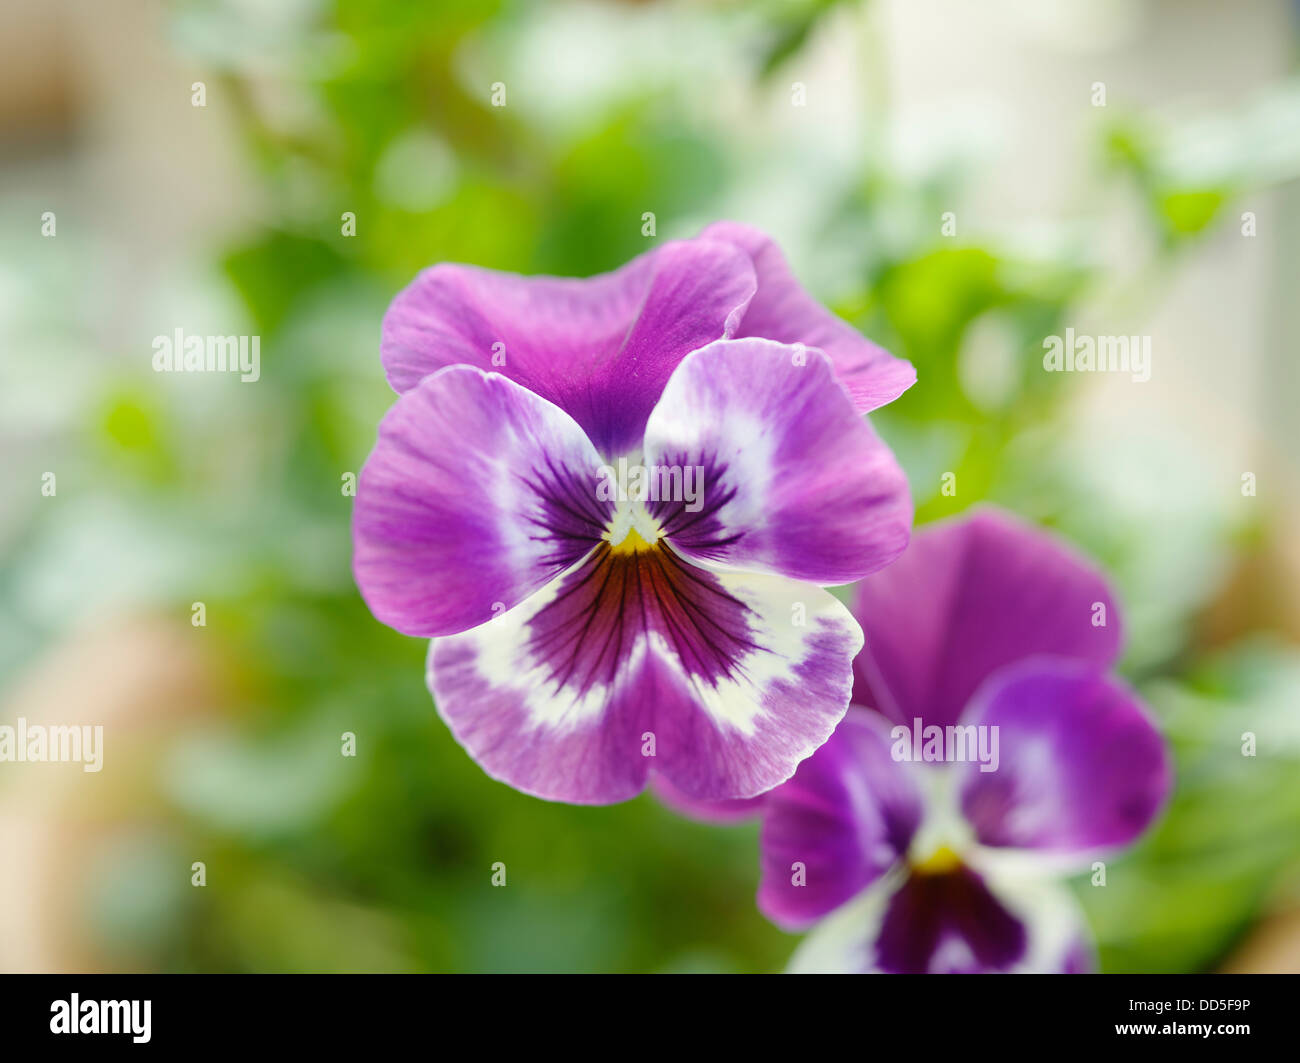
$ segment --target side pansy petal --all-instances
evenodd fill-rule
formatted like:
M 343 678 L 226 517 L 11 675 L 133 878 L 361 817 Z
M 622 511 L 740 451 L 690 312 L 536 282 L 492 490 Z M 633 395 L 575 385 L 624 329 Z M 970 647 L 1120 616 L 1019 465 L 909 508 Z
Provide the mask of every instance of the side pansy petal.
M 1165 744 L 1137 696 L 1118 681 L 1079 663 L 1039 658 L 1001 672 L 982 689 L 962 723 L 996 729 L 1000 759 L 996 771 L 982 772 L 977 764 L 961 764 L 960 806 L 981 844 L 1079 856 L 1131 843 L 1149 826 L 1169 793 L 1172 772 Z
M 824 585 L 851 582 L 890 563 L 907 547 L 913 511 L 906 480 L 893 455 L 852 407 L 824 354 L 760 339 L 718 341 L 688 355 L 671 377 L 647 423 L 644 452 L 649 470 L 679 470 L 684 485 L 691 477 L 696 491 L 664 490 L 648 507 L 677 551 L 702 562 L 746 570 L 760 570 Z
M 897 869 L 816 925 L 799 946 L 786 969 L 790 973 L 1081 973 L 1091 966 L 1090 938 L 1079 905 L 1065 886 L 1049 878 L 1032 878 L 979 871 L 963 866 L 943 875 L 921 876 Z
M 582 558 L 597 544 L 613 506 L 598 499 L 599 457 L 582 431 L 566 413 L 504 377 L 455 366 L 429 377 L 399 398 L 380 424 L 378 442 L 361 471 L 353 515 L 354 575 L 363 597 L 378 620 L 410 636 L 437 636 L 472 628 L 511 607 Z
M 438 265 L 421 273 L 393 302 L 384 318 L 381 351 L 390 384 L 400 393 L 415 387 L 423 377 L 447 365 L 463 364 L 499 372 L 567 411 L 605 455 L 617 455 L 639 445 L 646 418 L 674 368 L 689 351 L 732 333 L 755 290 L 756 280 L 748 255 L 724 241 L 667 242 L 611 273 L 585 279 L 517 275 L 457 264 Z
M 759 230 L 734 222 L 717 222 L 700 233 L 700 239 L 730 241 L 750 254 L 758 279 L 758 290 L 745 313 L 736 337 L 760 337 L 791 344 L 800 343 L 823 350 L 831 358 L 837 376 L 860 413 L 868 412 L 896 399 L 916 382 L 916 371 L 909 361 L 894 357 L 817 302 L 798 283 L 776 243 Z
M 822 589 L 774 577 L 707 573 L 662 546 L 626 552 L 602 543 L 581 563 L 516 608 L 475 630 L 433 642 L 428 681 L 439 711 L 460 743 L 489 774 L 528 794 L 576 803 L 610 803 L 635 796 L 653 769 L 691 800 L 707 801 L 753 797 L 784 781 L 830 734 L 848 706 L 852 658 L 861 646 L 860 630 L 842 605 Z
M 831 738 L 799 767 L 792 778 L 766 796 L 761 837 L 762 878 L 757 905 L 773 922 L 788 929 L 806 926 L 857 895 L 899 861 L 906 852 L 923 814 L 922 800 L 904 766 L 891 758 L 889 740 L 879 719 L 862 708 L 852 707 Z
M 866 651 L 856 664 L 858 682 L 854 697 L 883 711 L 896 722 L 910 726 L 917 716 L 927 725 L 947 726 L 956 722 L 976 689 L 994 670 L 1034 654 L 1053 654 L 1107 668 L 1117 658 L 1122 637 L 1117 606 L 1104 577 L 1093 565 L 1051 535 L 991 508 L 919 530 L 905 554 L 894 564 L 860 583 L 853 609 L 866 634 Z

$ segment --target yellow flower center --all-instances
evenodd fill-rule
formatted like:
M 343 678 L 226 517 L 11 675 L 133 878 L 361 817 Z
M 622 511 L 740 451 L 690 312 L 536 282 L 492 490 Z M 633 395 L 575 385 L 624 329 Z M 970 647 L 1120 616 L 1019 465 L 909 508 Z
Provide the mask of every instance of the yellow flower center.
M 945 845 L 941 845 L 924 859 L 912 864 L 912 870 L 914 874 L 925 875 L 935 875 L 948 873 L 961 866 L 961 860 L 954 850 Z
M 654 544 L 643 537 L 636 527 L 629 527 L 625 535 L 619 542 L 611 544 L 610 550 L 614 555 L 635 553 L 655 548 Z

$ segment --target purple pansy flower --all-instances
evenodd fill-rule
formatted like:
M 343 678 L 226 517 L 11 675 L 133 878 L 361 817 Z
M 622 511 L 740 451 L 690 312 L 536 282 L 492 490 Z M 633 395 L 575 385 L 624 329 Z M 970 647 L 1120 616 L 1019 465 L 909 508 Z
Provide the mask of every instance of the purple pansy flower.
M 920 531 L 898 563 L 859 584 L 854 611 L 865 631 L 866 647 L 856 662 L 855 703 L 830 740 L 800 766 L 791 780 L 749 805 L 699 803 L 669 790 L 661 795 L 688 814 L 715 819 L 761 814 L 762 879 L 757 903 L 769 919 L 790 930 L 816 926 L 795 954 L 792 971 L 970 972 L 977 971 L 1081 971 L 1092 966 L 1092 946 L 1077 905 L 1059 878 L 1136 839 L 1158 812 L 1172 783 L 1165 745 L 1136 695 L 1109 674 L 1122 642 L 1115 602 L 1101 574 L 1047 534 L 988 509 Z
M 375 617 L 408 635 L 431 637 L 427 679 L 440 713 L 459 742 L 489 774 L 531 795 L 579 803 L 610 803 L 638 794 L 652 769 L 693 799 L 746 798 L 779 784 L 830 735 L 848 706 L 861 631 L 848 611 L 821 587 L 855 580 L 886 565 L 907 546 L 912 513 L 905 478 L 861 414 L 897 397 L 916 374 L 814 302 L 793 279 L 777 247 L 756 230 L 721 222 L 691 241 L 664 244 L 612 273 L 584 280 L 511 275 L 460 265 L 436 265 L 396 297 L 384 321 L 381 357 L 399 399 L 380 425 L 378 442 L 362 471 L 354 513 L 354 576 Z

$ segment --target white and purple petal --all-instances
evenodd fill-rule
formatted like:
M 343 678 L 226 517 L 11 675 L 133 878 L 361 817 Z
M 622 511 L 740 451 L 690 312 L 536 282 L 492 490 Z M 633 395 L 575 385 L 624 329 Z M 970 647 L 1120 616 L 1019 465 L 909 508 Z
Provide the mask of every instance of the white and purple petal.
M 654 501 L 649 509 L 676 550 L 702 562 L 744 570 L 770 572 L 825 585 L 851 582 L 890 563 L 906 548 L 913 509 L 905 477 L 890 452 L 851 405 L 824 354 L 760 339 L 718 341 L 688 355 L 673 373 L 646 425 L 644 452 L 648 468 L 699 469 L 697 498 L 676 497 Z
M 846 710 L 850 689 L 850 661 L 861 645 L 860 631 L 845 608 L 822 589 L 777 577 L 707 572 L 660 545 L 642 550 L 616 550 L 604 542 L 574 568 L 528 600 L 477 630 L 433 641 L 428 679 L 440 713 L 462 745 L 490 775 L 536 797 L 588 804 L 617 802 L 639 793 L 653 769 L 689 798 L 706 801 L 754 797 L 783 781 L 828 737 Z
M 975 765 L 961 765 L 960 802 L 964 814 L 982 845 L 1033 850 L 1079 857 L 1131 843 L 1150 825 L 1170 792 L 1172 770 L 1164 742 L 1137 696 L 1122 683 L 1078 662 L 1038 658 L 1002 671 L 981 689 L 963 723 L 997 729 L 1000 756 L 997 771 L 983 772 Z
M 915 718 L 940 727 L 956 723 L 976 689 L 998 668 L 1035 654 L 1053 654 L 1106 668 L 1116 660 L 1121 642 L 1121 625 L 1115 601 L 1104 577 L 1094 566 L 1051 535 L 993 509 L 979 509 L 971 515 L 918 530 L 905 554 L 895 564 L 863 580 L 856 593 L 854 611 L 866 634 L 866 649 L 856 663 L 855 700 L 879 709 L 896 722 L 910 726 Z
M 802 940 L 787 969 L 792 973 L 1080 973 L 1091 968 L 1090 938 L 1080 907 L 1065 885 L 1049 878 L 1020 876 L 963 865 L 941 874 L 918 874 L 899 867 L 821 922 Z
M 725 240 L 745 250 L 751 256 L 758 281 L 758 290 L 746 309 L 735 337 L 758 337 L 791 344 L 800 343 L 823 350 L 830 357 L 836 373 L 859 413 L 868 412 L 894 400 L 916 382 L 916 371 L 909 362 L 895 357 L 867 339 L 811 297 L 792 274 L 778 246 L 762 232 L 747 225 L 725 221 L 711 224 L 699 235 L 702 240 Z
M 762 877 L 757 906 L 772 921 L 785 928 L 804 928 L 851 899 L 888 871 L 905 855 L 923 816 L 922 799 L 904 765 L 891 759 L 889 739 L 878 716 L 853 706 L 829 740 L 799 766 L 793 777 L 764 798 L 761 844 Z
M 722 241 L 698 240 L 663 244 L 610 273 L 590 278 L 530 277 L 447 263 L 425 270 L 395 298 L 384 319 L 381 351 L 389 382 L 399 393 L 410 390 L 429 374 L 447 365 L 464 364 L 502 373 L 569 413 L 605 456 L 615 456 L 639 446 L 646 419 L 674 368 L 688 352 L 733 332 L 757 286 L 751 260 L 741 249 Z
M 467 630 L 518 603 L 595 548 L 613 507 L 598 499 L 599 456 L 579 426 L 562 410 L 504 377 L 459 365 L 430 376 L 400 397 L 382 421 L 377 442 L 360 475 L 353 516 L 355 579 L 364 598 L 376 618 L 407 635 L 436 636 Z
M 661 803 L 681 815 L 704 823 L 733 824 L 753 820 L 762 814 L 767 794 L 745 799 L 704 800 L 690 797 L 678 789 L 662 775 L 654 774 L 651 778 L 650 788 Z

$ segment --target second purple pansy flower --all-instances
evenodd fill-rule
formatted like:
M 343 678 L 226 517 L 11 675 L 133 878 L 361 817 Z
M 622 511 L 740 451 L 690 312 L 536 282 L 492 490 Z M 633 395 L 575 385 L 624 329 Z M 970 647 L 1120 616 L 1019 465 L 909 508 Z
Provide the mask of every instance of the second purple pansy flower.
M 1093 953 L 1079 909 L 1059 877 L 1134 841 L 1151 822 L 1167 796 L 1171 779 L 1166 747 L 1136 695 L 1108 674 L 1121 646 L 1120 621 L 1112 595 L 1099 571 L 1053 538 L 992 509 L 919 531 L 903 559 L 860 584 L 853 609 L 865 632 L 852 707 L 830 740 L 800 766 L 791 780 L 753 801 L 712 804 L 691 800 L 665 787 L 660 796 L 687 814 L 718 821 L 760 814 L 763 876 L 757 903 L 770 920 L 790 929 L 814 928 L 791 963 L 794 971 L 906 973 L 1087 970 Z
M 817 304 L 794 280 L 776 246 L 753 229 L 721 222 L 691 241 L 664 244 L 613 273 L 585 280 L 519 276 L 448 264 L 429 269 L 396 298 L 385 320 L 382 353 L 389 380 L 400 395 L 362 472 L 354 514 L 354 575 L 375 617 L 406 634 L 431 638 L 428 681 L 438 708 L 459 741 L 489 774 L 529 794 L 578 803 L 609 803 L 636 795 L 653 769 L 693 799 L 745 798 L 778 785 L 831 734 L 847 708 L 861 632 L 849 612 L 820 587 L 853 581 L 893 561 L 908 542 L 912 507 L 901 470 L 860 414 L 896 398 L 916 374 Z

